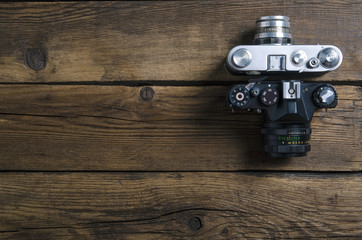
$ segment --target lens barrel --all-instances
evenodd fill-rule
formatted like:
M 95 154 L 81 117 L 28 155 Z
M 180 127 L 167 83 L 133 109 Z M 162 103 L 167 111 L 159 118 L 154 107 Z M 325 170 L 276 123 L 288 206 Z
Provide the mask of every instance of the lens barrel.
M 292 36 L 290 30 L 290 25 L 289 18 L 285 16 L 263 16 L 258 19 L 256 23 L 257 23 L 258 28 L 254 38 L 254 44 L 259 45 L 265 44 L 284 45 L 292 45 L 293 43 Z
M 291 123 L 269 122 L 265 122 L 261 131 L 264 138 L 264 149 L 267 154 L 273 157 L 294 157 L 305 156 L 306 152 L 310 151 L 310 133 L 311 135 L 310 123 Z

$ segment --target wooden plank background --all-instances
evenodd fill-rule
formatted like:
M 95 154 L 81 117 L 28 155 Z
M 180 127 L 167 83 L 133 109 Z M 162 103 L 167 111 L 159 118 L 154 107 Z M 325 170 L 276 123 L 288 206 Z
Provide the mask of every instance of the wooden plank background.
M 362 30 L 362 1 L 254 1 L 241 1 L 73 2 L 0 2 L 0 239 L 309 239 L 362 239 L 362 143 Z M 288 75 L 281 78 L 328 82 L 336 85 L 339 97 L 337 109 L 316 111 L 312 124 L 312 150 L 306 157 L 282 159 L 268 158 L 262 151 L 262 139 L 260 132 L 262 117 L 254 112 L 231 112 L 225 105 L 225 95 L 229 86 L 250 77 L 229 75 L 224 66 L 225 55 L 237 44 L 251 44 L 255 30 L 255 18 L 264 15 L 288 15 L 291 19 L 291 31 L 296 44 L 330 44 L 338 46 L 345 56 L 340 69 L 320 76 Z M 281 77 L 271 76 L 275 81 Z
M 318 80 L 360 81 L 362 65 L 361 31 L 360 24 L 362 19 L 360 1 L 298 1 L 287 2 L 280 0 L 266 0 L 256 3 L 252 1 L 205 1 L 196 3 L 192 1 L 143 2 L 43 3 L 4 3 L 0 9 L 1 36 L 7 36 L 0 41 L 2 50 L 0 60 L 2 66 L 0 82 L 64 82 L 145 81 L 149 80 L 168 81 L 173 80 L 184 81 L 214 81 L 241 80 L 225 72 L 224 59 L 231 48 L 239 44 L 252 44 L 256 26 L 255 21 L 258 16 L 278 14 L 290 16 L 291 20 L 291 31 L 296 44 L 330 44 L 338 46 L 344 54 L 343 64 L 338 70 L 318 78 Z M 24 66 L 24 57 L 29 48 L 39 49 L 47 56 L 46 69 L 37 72 Z
M 232 113 L 225 105 L 225 95 L 228 87 L 181 87 L 159 86 L 154 87 L 154 98 L 149 101 L 143 101 L 140 97 L 141 87 L 109 86 L 7 85 L 0 88 L 2 95 L 0 99 L 0 113 L 2 130 L 0 134 L 0 154 L 2 161 L 1 170 L 126 170 L 177 171 L 200 170 L 204 171 L 247 170 L 302 170 L 325 171 L 346 171 L 361 170 L 362 164 L 361 152 L 362 100 L 361 87 L 341 85 L 336 87 L 340 97 L 338 108 L 316 112 L 312 124 L 312 150 L 305 158 L 273 159 L 264 154 L 260 130 L 263 116 L 244 112 Z
M 0 184 L 5 199 L 1 198 L 2 207 L 0 222 L 2 229 L 0 239 L 24 238 L 29 239 L 202 239 L 301 239 L 312 238 L 325 239 L 344 238 L 349 239 L 361 237 L 362 225 L 362 209 L 360 203 L 362 196 L 362 179 L 360 173 L 332 175 L 328 174 L 260 173 L 223 173 L 219 172 L 169 173 L 136 173 L 3 173 Z

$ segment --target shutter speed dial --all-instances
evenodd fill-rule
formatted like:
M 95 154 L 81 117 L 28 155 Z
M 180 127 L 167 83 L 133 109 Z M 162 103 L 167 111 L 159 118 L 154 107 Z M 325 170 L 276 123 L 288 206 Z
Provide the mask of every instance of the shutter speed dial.
M 337 104 L 337 93 L 334 87 L 328 84 L 318 87 L 314 92 L 313 95 L 313 100 L 316 105 L 321 108 L 334 108 Z
M 333 68 L 337 66 L 340 60 L 340 57 L 336 50 L 335 50 L 332 48 L 325 48 L 327 49 L 323 49 L 319 54 L 318 57 L 320 61 L 322 66 L 326 68 Z
M 271 88 L 267 88 L 263 90 L 260 95 L 260 100 L 261 98 L 262 103 L 268 106 L 272 105 L 277 103 L 279 98 L 279 94 L 277 90 L 278 89 Z
M 230 90 L 229 99 L 232 106 L 237 108 L 241 108 L 248 104 L 250 99 L 250 94 L 248 90 L 244 86 L 240 85 L 236 85 Z

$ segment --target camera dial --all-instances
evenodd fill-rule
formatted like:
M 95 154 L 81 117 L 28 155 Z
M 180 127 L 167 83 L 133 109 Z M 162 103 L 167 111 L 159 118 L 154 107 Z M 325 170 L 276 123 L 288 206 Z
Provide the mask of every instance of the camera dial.
M 333 68 L 338 65 L 339 61 L 339 54 L 332 48 L 325 48 L 327 49 L 323 49 L 319 54 L 318 57 L 320 61 L 322 66 L 326 68 Z
M 328 84 L 327 84 L 317 88 L 314 92 L 313 97 L 314 102 L 318 107 L 323 108 L 328 108 L 335 107 L 337 103 L 337 93 L 333 86 Z
M 240 108 L 248 104 L 248 103 L 250 99 L 250 94 L 248 89 L 242 85 L 236 85 L 230 90 L 229 95 L 229 100 L 232 106 L 236 108 Z
M 265 105 L 269 106 L 277 103 L 279 98 L 279 94 L 277 90 L 278 89 L 272 88 L 267 88 L 263 90 L 261 94 L 261 100 Z

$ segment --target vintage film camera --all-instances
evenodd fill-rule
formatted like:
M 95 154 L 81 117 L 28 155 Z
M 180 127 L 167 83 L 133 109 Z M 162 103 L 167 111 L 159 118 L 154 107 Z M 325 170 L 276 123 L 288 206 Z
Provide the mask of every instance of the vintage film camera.
M 270 82 L 252 82 L 246 85 L 241 84 L 235 85 L 229 90 L 228 97 L 229 107 L 236 109 L 256 109 L 264 112 L 264 123 L 261 132 L 264 137 L 264 151 L 274 157 L 290 157 L 305 156 L 306 152 L 310 151 L 310 136 L 311 132 L 310 123 L 312 119 L 314 111 L 319 108 L 334 108 L 337 104 L 337 93 L 333 86 L 329 84 L 317 83 L 306 83 L 295 80 L 290 81 Z
M 310 139 L 311 131 L 310 124 L 315 110 L 319 108 L 335 108 L 337 104 L 337 93 L 333 85 L 322 83 L 309 83 L 296 80 L 264 81 L 265 77 L 260 79 L 250 80 L 248 84 L 237 84 L 231 87 L 227 94 L 228 106 L 234 110 L 243 109 L 254 110 L 264 114 L 264 124 L 261 130 L 264 140 L 264 152 L 273 157 L 294 157 L 305 156 L 310 149 Z M 284 72 L 293 71 L 301 72 L 322 71 L 330 71 L 338 68 L 342 60 L 342 53 L 337 47 L 329 45 L 302 45 L 296 46 L 283 44 L 291 44 L 292 40 L 290 35 L 288 18 L 284 16 L 266 16 L 258 19 L 259 28 L 271 28 L 275 30 L 267 29 L 259 30 L 254 41 L 255 43 L 264 45 L 246 46 L 238 46 L 232 49 L 227 58 L 227 64 L 233 70 L 250 73 L 270 71 Z M 269 24 L 264 24 L 265 20 Z
M 239 74 L 258 75 L 263 73 L 276 72 L 300 72 L 321 73 L 337 69 L 342 64 L 343 55 L 338 47 L 330 45 L 293 45 L 293 41 L 291 35 L 289 18 L 285 16 L 262 16 L 257 21 L 258 29 L 254 39 L 254 45 L 240 45 L 233 48 L 228 54 L 226 63 L 228 68 L 232 73 Z

